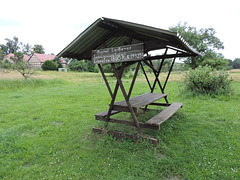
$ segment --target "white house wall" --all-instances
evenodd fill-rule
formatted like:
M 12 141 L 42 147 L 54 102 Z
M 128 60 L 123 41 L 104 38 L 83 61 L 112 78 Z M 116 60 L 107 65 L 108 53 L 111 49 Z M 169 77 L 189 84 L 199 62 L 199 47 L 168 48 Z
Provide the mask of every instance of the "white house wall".
M 42 63 L 40 61 L 34 54 L 30 59 L 29 62 L 30 66 L 33 68 L 41 68 Z

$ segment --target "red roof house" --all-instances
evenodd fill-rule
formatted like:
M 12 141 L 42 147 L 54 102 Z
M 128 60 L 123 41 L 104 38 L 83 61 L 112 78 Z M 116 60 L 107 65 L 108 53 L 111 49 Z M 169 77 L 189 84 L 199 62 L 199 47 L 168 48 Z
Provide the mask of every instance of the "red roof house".
M 41 68 L 42 64 L 46 61 L 48 60 L 52 60 L 55 59 L 56 55 L 50 55 L 42 54 L 34 53 L 31 57 L 28 62 L 29 62 L 30 65 L 34 68 Z M 64 68 L 66 66 L 66 62 L 64 58 L 61 58 L 61 61 Z
M 11 53 L 9 54 L 4 57 L 4 61 L 7 60 L 12 63 L 13 63 L 13 59 L 12 61 L 11 57 L 14 57 L 14 53 Z M 26 62 L 30 59 L 30 56 L 29 56 L 25 54 L 24 53 L 23 61 Z

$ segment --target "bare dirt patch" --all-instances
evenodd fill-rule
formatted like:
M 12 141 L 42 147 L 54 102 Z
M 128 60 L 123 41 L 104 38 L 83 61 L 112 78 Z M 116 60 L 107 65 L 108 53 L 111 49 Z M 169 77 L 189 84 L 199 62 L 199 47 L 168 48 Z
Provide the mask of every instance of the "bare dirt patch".
M 19 79 L 24 79 L 24 78 L 19 72 L 6 70 L 0 69 L 0 79 L 14 80 Z M 55 78 L 47 75 L 38 74 L 36 73 L 33 75 L 29 77 L 32 78 L 47 79 L 53 79 Z
M 12 71 L 0 70 L 0 79 L 12 79 L 10 80 L 17 79 L 24 79 L 24 77 L 19 73 Z

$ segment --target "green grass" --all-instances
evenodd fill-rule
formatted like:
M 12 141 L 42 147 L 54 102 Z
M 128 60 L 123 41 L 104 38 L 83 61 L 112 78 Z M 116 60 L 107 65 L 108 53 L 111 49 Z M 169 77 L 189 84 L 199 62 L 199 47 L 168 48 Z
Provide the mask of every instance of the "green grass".
M 6 80 L 0 80 L 0 90 L 4 90 L 9 91 L 18 90 L 24 88 L 37 88 L 43 86 L 53 85 L 56 84 L 56 85 L 62 83 L 66 83 L 58 79 L 52 80 L 44 80 L 40 79 L 24 80 L 8 80 L 4 79 Z
M 120 141 L 109 136 L 92 134 L 92 127 L 103 126 L 104 123 L 95 120 L 93 114 L 107 110 L 110 98 L 104 83 L 95 77 L 90 81 L 91 77 L 87 76 L 88 80 L 76 80 L 70 73 L 65 80 L 54 79 L 50 80 L 31 80 L 27 81 L 17 80 L 0 80 L 0 179 L 240 179 L 240 113 L 239 109 L 240 95 L 240 82 L 232 82 L 236 93 L 231 96 L 220 96 L 213 98 L 206 96 L 198 96 L 194 97 L 182 92 L 183 82 L 169 82 L 166 91 L 169 95 L 170 102 L 181 102 L 185 105 L 170 119 L 161 125 L 161 131 L 145 130 L 146 134 L 156 137 L 159 141 L 159 145 L 155 147 L 149 143 L 143 141 L 133 142 L 124 139 Z M 146 82 L 137 81 L 132 96 L 140 94 L 148 91 Z M 118 129 L 135 133 L 134 129 L 119 125 L 109 123 L 109 128 Z M 145 114 L 139 113 L 138 118 L 145 119 Z M 125 84 L 131 84 L 126 79 Z M 129 114 L 123 116 L 129 119 Z M 111 83 L 112 88 L 115 83 Z

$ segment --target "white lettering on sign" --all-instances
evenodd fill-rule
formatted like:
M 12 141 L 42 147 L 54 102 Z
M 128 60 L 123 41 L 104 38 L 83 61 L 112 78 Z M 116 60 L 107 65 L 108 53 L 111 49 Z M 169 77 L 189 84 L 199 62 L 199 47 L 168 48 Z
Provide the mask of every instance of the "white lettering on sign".
M 141 44 L 136 44 L 124 46 L 109 48 L 97 50 L 93 50 L 92 53 L 92 60 L 94 64 L 114 63 L 129 61 L 134 61 L 141 60 L 143 59 L 144 51 L 143 43 L 139 43 Z

